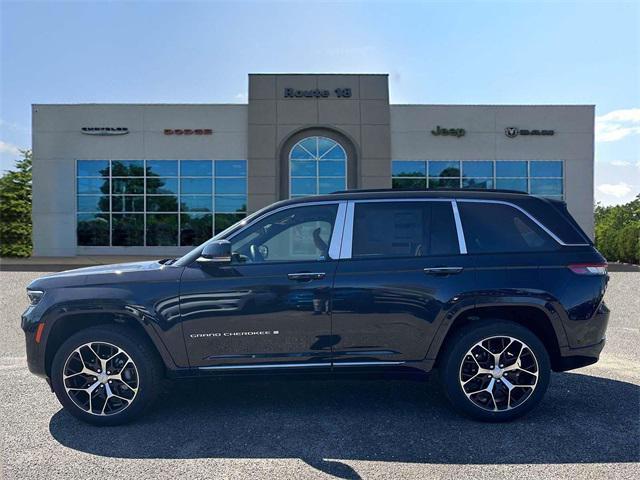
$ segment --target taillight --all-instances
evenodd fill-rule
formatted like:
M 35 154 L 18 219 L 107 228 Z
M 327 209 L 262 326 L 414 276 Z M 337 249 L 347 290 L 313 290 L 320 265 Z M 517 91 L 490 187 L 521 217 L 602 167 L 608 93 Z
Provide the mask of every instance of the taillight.
M 574 273 L 581 275 L 607 275 L 607 263 L 584 263 L 582 264 L 574 264 L 568 265 L 568 268 Z

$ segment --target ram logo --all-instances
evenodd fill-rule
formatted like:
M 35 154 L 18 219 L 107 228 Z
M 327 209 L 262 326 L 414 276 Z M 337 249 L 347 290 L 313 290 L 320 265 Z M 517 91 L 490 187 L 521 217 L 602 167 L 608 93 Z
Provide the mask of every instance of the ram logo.
M 519 129 L 516 127 L 509 127 L 505 128 L 505 135 L 509 138 L 515 138 L 519 133 Z

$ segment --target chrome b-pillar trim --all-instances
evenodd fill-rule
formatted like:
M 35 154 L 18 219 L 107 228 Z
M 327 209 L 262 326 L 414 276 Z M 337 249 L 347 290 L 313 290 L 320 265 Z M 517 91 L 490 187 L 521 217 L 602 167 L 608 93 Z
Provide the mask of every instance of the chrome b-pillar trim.
M 458 208 L 457 202 L 454 198 L 451 203 L 453 211 L 454 219 L 456 227 L 459 246 L 460 254 L 467 254 L 466 239 L 465 241 L 464 233 Z
M 340 258 L 340 254 L 346 215 L 347 207 L 347 201 L 343 201 L 339 203 L 329 247 L 328 254 L 330 259 L 336 260 Z

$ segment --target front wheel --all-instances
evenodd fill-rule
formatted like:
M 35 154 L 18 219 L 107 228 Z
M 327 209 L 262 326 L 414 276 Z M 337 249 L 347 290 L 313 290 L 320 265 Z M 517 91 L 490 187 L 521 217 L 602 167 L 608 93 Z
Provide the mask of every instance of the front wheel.
M 83 421 L 97 425 L 115 425 L 129 422 L 141 414 L 156 398 L 160 389 L 162 378 L 162 365 L 156 353 L 147 342 L 133 331 L 123 326 L 108 325 L 88 328 L 77 333 L 64 342 L 55 355 L 52 363 L 51 374 L 53 389 L 59 401 L 67 411 Z
M 478 420 L 489 421 L 508 421 L 523 415 L 536 406 L 544 396 L 550 379 L 550 363 L 548 353 L 539 338 L 529 330 L 515 323 L 498 320 L 490 320 L 463 328 L 447 343 L 440 366 L 440 378 L 446 395 L 456 410 Z

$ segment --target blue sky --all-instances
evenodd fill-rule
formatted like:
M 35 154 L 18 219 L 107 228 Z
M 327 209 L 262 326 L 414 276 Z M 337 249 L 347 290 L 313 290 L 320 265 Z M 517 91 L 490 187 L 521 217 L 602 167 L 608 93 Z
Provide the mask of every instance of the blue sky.
M 10 168 L 19 148 L 30 147 L 30 104 L 35 103 L 137 102 L 180 103 L 246 102 L 248 72 L 344 72 L 389 73 L 392 103 L 484 103 L 596 104 L 596 199 L 609 205 L 630 200 L 640 191 L 640 6 L 638 2 L 398 2 L 204 2 L 60 2 L 0 1 L 0 169 Z

